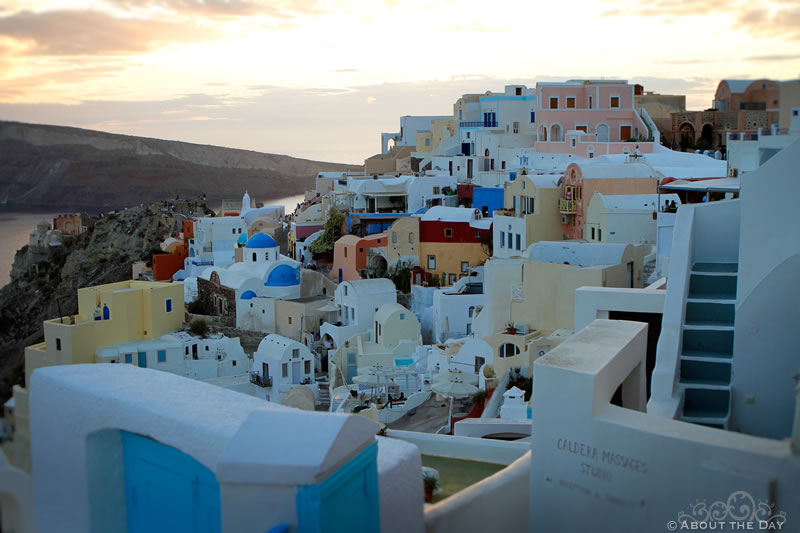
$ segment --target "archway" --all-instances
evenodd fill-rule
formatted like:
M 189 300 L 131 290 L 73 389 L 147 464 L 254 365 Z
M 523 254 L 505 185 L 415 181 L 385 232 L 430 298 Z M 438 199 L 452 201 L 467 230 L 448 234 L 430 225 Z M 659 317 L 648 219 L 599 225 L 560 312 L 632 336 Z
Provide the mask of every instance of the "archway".
M 696 135 L 694 126 L 690 122 L 685 122 L 679 127 L 679 131 L 680 145 L 681 151 L 685 151 L 690 147 L 695 144 Z
M 545 125 L 541 125 L 543 126 L 540 126 L 539 135 L 539 139 L 537 139 L 541 142 L 547 142 L 547 126 Z
M 556 124 L 551 127 L 551 138 L 552 142 L 560 142 L 563 140 L 562 137 L 562 131 L 560 125 Z
M 384 277 L 386 274 L 388 266 L 387 261 L 383 256 L 377 255 L 370 259 L 369 265 L 371 273 L 373 277 Z
M 713 125 L 709 123 L 705 123 L 702 128 L 701 133 L 701 140 L 705 142 L 702 143 L 706 146 L 703 146 L 704 149 L 711 149 L 713 145 Z
M 505 343 L 499 347 L 498 352 L 498 357 L 503 358 L 512 357 L 518 355 L 520 352 L 519 348 L 513 343 Z

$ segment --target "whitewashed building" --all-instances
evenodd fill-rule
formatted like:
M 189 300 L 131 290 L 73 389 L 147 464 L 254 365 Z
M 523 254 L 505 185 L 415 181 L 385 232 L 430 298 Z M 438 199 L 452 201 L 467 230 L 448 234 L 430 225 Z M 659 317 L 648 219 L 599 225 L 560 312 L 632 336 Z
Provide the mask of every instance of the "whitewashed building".
M 678 206 L 682 205 L 678 194 L 614 195 L 605 195 L 595 190 L 586 210 L 586 216 L 584 224 L 584 236 L 587 241 L 601 243 L 628 244 L 656 244 L 658 212 L 662 210 L 665 202 L 673 202 Z
M 98 349 L 95 356 L 95 363 L 113 363 L 130 364 L 143 368 L 150 368 L 176 374 L 194 379 L 203 380 L 245 374 L 250 371 L 250 360 L 244 352 L 239 339 L 217 334 L 205 338 L 197 337 L 185 332 L 180 331 L 152 339 L 143 339 L 106 346 Z
M 382 305 L 397 302 L 397 291 L 393 281 L 386 279 L 369 279 L 345 281 L 338 285 L 334 294 L 334 300 L 330 308 L 330 320 L 324 323 L 320 328 L 320 335 L 327 349 L 333 349 L 338 347 L 347 339 L 358 333 L 365 332 L 372 329 L 375 314 Z
M 262 340 L 253 356 L 253 378 L 251 382 L 264 387 L 271 387 L 268 401 L 280 402 L 294 385 L 315 385 L 315 357 L 306 345 L 291 339 L 275 334 L 270 334 Z

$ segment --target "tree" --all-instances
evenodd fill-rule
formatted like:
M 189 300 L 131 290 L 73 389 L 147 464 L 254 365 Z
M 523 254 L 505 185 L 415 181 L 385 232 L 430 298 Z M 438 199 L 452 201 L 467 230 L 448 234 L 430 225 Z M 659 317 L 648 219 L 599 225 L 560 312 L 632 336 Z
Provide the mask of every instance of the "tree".
M 190 332 L 196 335 L 200 336 L 204 338 L 208 335 L 209 330 L 208 321 L 201 319 L 194 319 L 191 323 L 190 328 Z
M 333 206 L 328 211 L 328 217 L 324 225 L 323 234 L 319 237 L 310 245 L 309 249 L 314 256 L 324 255 L 333 252 L 335 242 L 342 236 L 342 226 L 345 220 L 344 214 Z

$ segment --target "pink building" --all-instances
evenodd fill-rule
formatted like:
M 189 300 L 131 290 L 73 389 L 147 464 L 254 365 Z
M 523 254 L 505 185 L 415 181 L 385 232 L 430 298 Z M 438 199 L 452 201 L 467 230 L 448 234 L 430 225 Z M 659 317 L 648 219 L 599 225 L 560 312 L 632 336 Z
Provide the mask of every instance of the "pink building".
M 362 237 L 351 235 L 344 235 L 334 244 L 334 263 L 329 277 L 339 282 L 363 279 L 362 273 L 369 269 L 376 270 L 385 270 L 386 266 L 385 259 L 372 262 L 376 264 L 368 264 L 368 252 L 369 248 L 385 247 L 387 242 L 386 232 Z
M 624 80 L 571 80 L 566 82 L 547 82 L 537 83 L 537 110 L 536 115 L 538 139 L 535 146 L 537 152 L 550 153 L 569 153 L 588 158 L 608 154 L 626 154 L 638 149 L 640 153 L 651 153 L 659 132 L 644 110 L 634 108 L 634 98 L 635 86 Z

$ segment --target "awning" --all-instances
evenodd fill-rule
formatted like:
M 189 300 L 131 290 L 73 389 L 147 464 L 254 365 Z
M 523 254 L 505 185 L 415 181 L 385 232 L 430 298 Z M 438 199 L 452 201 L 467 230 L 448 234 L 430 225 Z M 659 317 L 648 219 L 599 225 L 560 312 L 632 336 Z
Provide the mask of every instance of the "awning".
M 738 193 L 740 190 L 740 180 L 737 178 L 721 178 L 719 179 L 711 179 L 694 181 L 682 180 L 676 180 L 659 187 L 662 190 L 679 190 L 690 191 L 713 192 L 727 192 Z

